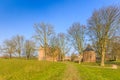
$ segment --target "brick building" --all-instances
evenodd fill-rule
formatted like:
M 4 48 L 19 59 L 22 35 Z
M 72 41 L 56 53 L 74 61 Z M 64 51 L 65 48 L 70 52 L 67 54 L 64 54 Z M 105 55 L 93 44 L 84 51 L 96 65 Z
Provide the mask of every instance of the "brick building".
M 84 49 L 83 56 L 83 62 L 96 62 L 96 53 L 95 52 L 89 44 L 85 50 Z
M 51 50 L 50 46 L 49 48 L 46 48 L 46 54 L 45 56 L 45 51 L 43 47 L 40 47 L 38 54 L 38 60 L 42 60 L 53 61 L 57 61 L 58 60 L 58 56 L 57 56 L 59 51 L 60 50 L 56 48 L 54 52 L 50 52 Z

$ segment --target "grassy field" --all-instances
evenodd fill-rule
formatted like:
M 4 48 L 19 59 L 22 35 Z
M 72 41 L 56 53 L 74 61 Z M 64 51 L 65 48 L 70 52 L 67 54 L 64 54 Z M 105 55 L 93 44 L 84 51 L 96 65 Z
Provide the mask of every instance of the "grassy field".
M 116 69 L 114 69 L 107 67 L 101 68 L 103 67 L 96 66 L 82 65 L 81 66 L 77 65 L 76 65 L 78 69 L 79 73 L 80 71 L 79 75 L 80 75 L 82 80 L 120 80 L 120 68 Z
M 43 61 L 39 62 L 41 61 L 31 60 L 27 60 L 11 59 L 13 60 L 5 59 L 0 59 L 0 80 L 61 80 L 63 73 L 65 69 L 66 65 L 62 63 L 56 63 Z
M 98 64 L 84 63 L 80 64 L 69 62 L 51 62 L 43 61 L 31 60 L 15 59 L 0 59 L 0 80 L 120 80 L 120 67 L 117 69 L 113 69 L 104 67 L 104 68 L 98 66 Z M 120 66 L 120 63 L 118 62 L 111 62 L 113 63 L 108 63 L 109 66 L 114 63 L 115 63 Z

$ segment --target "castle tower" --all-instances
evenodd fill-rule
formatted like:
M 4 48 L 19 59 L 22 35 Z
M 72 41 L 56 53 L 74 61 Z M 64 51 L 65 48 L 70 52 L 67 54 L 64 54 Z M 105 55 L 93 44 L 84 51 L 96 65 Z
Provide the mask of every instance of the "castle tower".
M 84 49 L 83 56 L 83 62 L 96 62 L 96 54 L 94 50 L 92 49 L 90 45 L 89 44 L 85 50 Z
M 44 48 L 40 47 L 38 54 L 38 60 L 44 60 L 45 59 L 45 55 Z

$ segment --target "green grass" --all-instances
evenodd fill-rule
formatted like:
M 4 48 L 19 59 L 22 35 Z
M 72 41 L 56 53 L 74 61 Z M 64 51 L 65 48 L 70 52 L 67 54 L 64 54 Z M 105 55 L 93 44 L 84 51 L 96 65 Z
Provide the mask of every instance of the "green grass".
M 104 63 L 108 65 L 115 64 L 119 66 L 120 66 L 120 61 L 108 61 Z
M 0 59 L 0 80 L 61 80 L 63 73 L 65 69 L 66 65 L 62 63 L 51 62 L 41 61 L 31 60 L 11 59 L 13 60 L 5 59 Z
M 95 64 L 94 66 L 92 62 L 90 65 L 90 62 L 88 66 L 86 62 L 85 64 L 80 64 L 82 65 L 75 64 L 79 72 L 79 76 L 80 76 L 82 80 L 120 80 L 120 68 L 116 69 L 108 68 L 108 64 L 107 63 L 107 67 L 102 67 L 98 66 L 95 62 Z M 112 62 L 112 64 L 115 64 L 117 62 Z M 111 65 L 110 63 L 109 65 Z
M 111 66 L 111 64 L 118 64 L 116 65 L 120 66 L 120 62 L 107 62 L 107 67 L 100 67 L 98 63 L 84 63 L 80 64 L 69 62 L 54 62 L 42 61 L 32 60 L 16 59 L 0 59 L 0 80 L 120 80 L 120 67 L 117 69 L 108 68 L 108 65 Z

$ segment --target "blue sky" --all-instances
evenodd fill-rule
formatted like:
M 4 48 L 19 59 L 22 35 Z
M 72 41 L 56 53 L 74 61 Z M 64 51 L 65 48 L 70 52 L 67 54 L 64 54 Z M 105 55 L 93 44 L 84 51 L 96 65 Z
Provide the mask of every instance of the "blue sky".
M 120 0 L 0 0 L 0 43 L 4 40 L 9 38 L 17 34 L 24 35 L 27 39 L 31 38 L 32 35 L 34 35 L 34 30 L 33 26 L 36 22 L 37 23 L 43 22 L 52 24 L 54 27 L 56 32 L 66 32 L 66 30 L 70 27 L 72 23 L 77 22 L 81 22 L 79 23 L 87 25 L 87 19 L 91 16 L 93 11 L 102 7 L 103 6 L 108 6 L 114 4 L 119 4 L 120 2 Z

